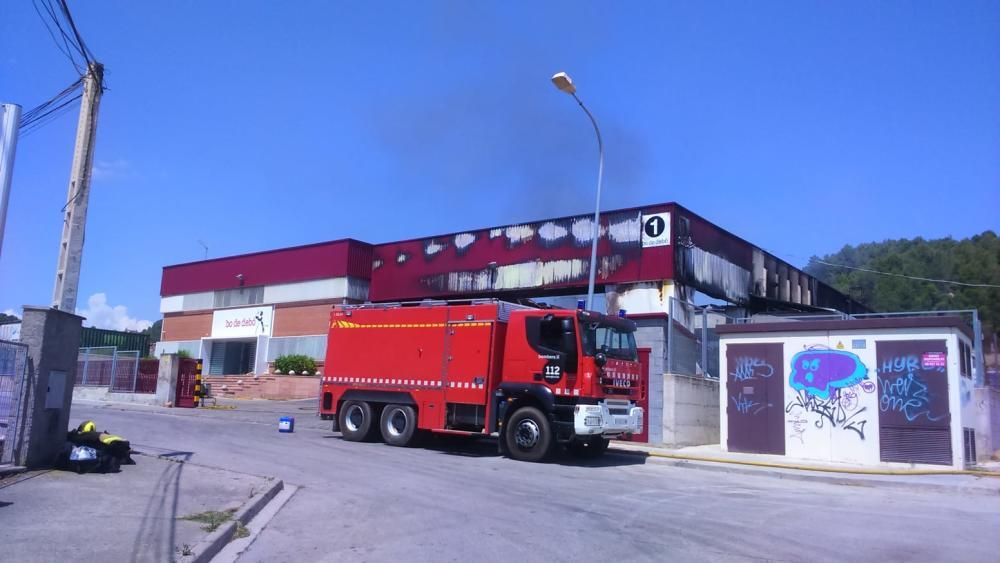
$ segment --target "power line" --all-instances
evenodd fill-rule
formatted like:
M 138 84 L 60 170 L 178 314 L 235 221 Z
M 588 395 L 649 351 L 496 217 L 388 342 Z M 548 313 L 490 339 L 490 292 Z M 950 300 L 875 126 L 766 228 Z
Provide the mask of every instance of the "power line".
M 68 6 L 66 0 L 55 0 L 57 6 L 53 4 L 53 0 L 31 0 L 36 12 L 58 48 L 69 60 L 80 75 L 89 73 L 97 62 L 92 52 L 83 39 L 76 25 Z M 83 60 L 82 65 L 78 59 L 77 54 Z M 102 81 L 101 85 L 102 91 L 104 86 Z
M 68 38 L 59 26 L 58 21 L 55 22 L 61 33 L 61 45 L 60 38 L 57 38 L 55 33 L 49 23 L 48 19 L 44 16 L 39 8 L 37 0 L 33 0 L 32 4 L 47 31 L 55 43 L 57 48 L 66 56 L 77 71 L 82 74 L 84 71 L 79 65 L 75 58 L 70 51 Z M 55 18 L 46 6 L 46 10 L 50 15 L 50 19 Z
M 71 103 L 81 98 L 82 79 L 78 79 L 53 97 L 23 114 L 19 123 L 19 129 L 23 135 L 27 135 L 53 120 L 67 111 Z
M 937 279 L 886 272 L 864 268 L 831 263 L 814 257 L 815 262 L 829 266 L 842 268 L 876 274 L 913 280 L 947 284 L 968 287 L 991 288 L 1000 288 L 999 284 L 984 284 L 961 282 L 950 280 Z

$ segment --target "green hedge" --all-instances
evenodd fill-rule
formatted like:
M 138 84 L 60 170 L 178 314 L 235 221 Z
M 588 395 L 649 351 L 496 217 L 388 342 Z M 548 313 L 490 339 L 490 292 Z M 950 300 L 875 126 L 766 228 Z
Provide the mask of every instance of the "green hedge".
M 274 364 L 275 370 L 283 374 L 288 374 L 292 372 L 301 375 L 308 374 L 313 376 L 316 372 L 316 363 L 311 357 L 303 355 L 284 355 L 275 359 Z

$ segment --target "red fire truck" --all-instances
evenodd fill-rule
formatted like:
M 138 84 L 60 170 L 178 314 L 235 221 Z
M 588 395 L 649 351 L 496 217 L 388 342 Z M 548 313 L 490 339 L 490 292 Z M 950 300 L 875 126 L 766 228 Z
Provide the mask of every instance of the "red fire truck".
M 336 306 L 332 312 L 320 406 L 322 417 L 333 420 L 346 440 L 359 441 L 381 438 L 389 445 L 409 446 L 418 430 L 453 434 L 498 436 L 501 451 L 515 459 L 540 462 L 558 442 L 585 456 L 602 454 L 610 438 L 642 432 L 644 411 L 636 405 L 640 374 L 632 321 L 587 311 L 533 308 L 499 301 L 475 301 L 463 303 L 448 303 Z

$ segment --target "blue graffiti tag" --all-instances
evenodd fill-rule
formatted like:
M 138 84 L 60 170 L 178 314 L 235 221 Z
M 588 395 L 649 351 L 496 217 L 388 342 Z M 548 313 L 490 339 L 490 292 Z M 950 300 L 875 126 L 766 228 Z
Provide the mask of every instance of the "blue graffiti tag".
M 833 391 L 857 385 L 867 378 L 868 370 L 856 354 L 845 351 L 819 348 L 806 350 L 798 353 L 793 357 L 789 379 L 789 385 L 794 389 L 825 400 L 830 399 Z
M 739 393 L 738 397 L 730 397 L 734 404 L 735 409 L 742 414 L 750 414 L 755 415 L 765 409 L 766 405 L 756 402 L 740 393 Z
M 905 416 L 908 422 L 913 422 L 921 416 L 925 416 L 927 420 L 933 422 L 941 420 L 948 415 L 931 416 L 930 399 L 927 386 L 922 382 L 912 372 L 892 380 L 880 376 L 879 381 L 881 389 L 879 404 L 881 412 L 900 412 Z
M 736 359 L 736 364 L 735 371 L 730 374 L 733 381 L 740 382 L 750 380 L 757 377 L 764 378 L 770 378 L 774 373 L 774 368 L 768 363 L 760 358 L 743 356 Z

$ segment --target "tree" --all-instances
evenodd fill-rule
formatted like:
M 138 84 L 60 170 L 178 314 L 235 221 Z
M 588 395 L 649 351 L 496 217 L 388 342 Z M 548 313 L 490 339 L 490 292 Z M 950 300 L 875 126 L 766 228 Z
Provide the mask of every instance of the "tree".
M 991 230 L 966 239 L 956 240 L 950 238 L 927 240 L 921 238 L 892 240 L 843 247 L 840 251 L 820 258 L 813 257 L 805 271 L 874 309 L 881 312 L 962 309 L 978 309 L 983 326 L 985 340 L 990 341 L 1000 330 L 1000 287 L 973 287 L 942 282 L 923 281 L 912 278 L 927 278 L 972 284 L 985 284 L 1000 286 L 1000 237 Z M 861 268 L 907 277 L 880 274 L 850 269 Z
M 0 324 L 4 324 L 17 323 L 21 322 L 21 319 L 17 316 L 4 313 L 0 313 Z
M 156 321 L 148 328 L 142 331 L 144 334 L 148 335 L 150 344 L 154 344 L 160 341 L 161 337 L 162 327 L 162 319 Z

